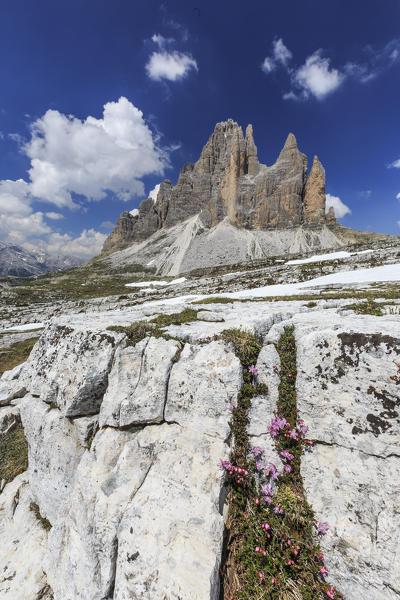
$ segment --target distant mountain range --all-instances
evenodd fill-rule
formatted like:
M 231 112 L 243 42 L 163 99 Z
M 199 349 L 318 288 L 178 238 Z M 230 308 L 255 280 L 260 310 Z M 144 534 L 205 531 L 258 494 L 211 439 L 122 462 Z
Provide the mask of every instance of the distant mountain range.
M 0 275 L 24 277 L 35 275 L 39 275 L 50 271 L 61 270 L 77 266 L 82 264 L 83 260 L 72 256 L 51 256 L 45 252 L 39 251 L 34 253 L 26 251 L 23 248 L 0 241 Z

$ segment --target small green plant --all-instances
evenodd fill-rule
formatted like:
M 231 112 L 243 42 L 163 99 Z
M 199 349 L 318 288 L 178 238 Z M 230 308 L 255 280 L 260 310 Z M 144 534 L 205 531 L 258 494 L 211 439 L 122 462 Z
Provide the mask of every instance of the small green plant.
M 0 357 L 0 377 L 6 371 L 12 369 L 27 360 L 35 343 L 40 338 L 35 337 L 15 343 L 9 347 L 1 350 Z
M 172 325 L 178 325 L 187 323 L 192 322 L 197 320 L 197 311 L 193 309 L 189 308 L 185 308 L 179 313 L 166 314 L 162 314 L 158 315 L 149 322 L 151 323 L 155 323 L 157 327 L 162 328 Z
M 143 339 L 148 336 L 151 336 L 157 334 L 157 328 L 153 325 L 146 321 L 138 321 L 128 326 L 111 326 L 106 329 L 119 333 L 122 333 L 126 335 L 127 339 L 126 346 L 134 346 Z
M 0 436 L 0 482 L 3 478 L 7 483 L 13 480 L 16 476 L 25 471 L 28 467 L 28 447 L 22 424 L 18 424 L 6 433 Z
M 381 305 L 375 302 L 371 299 L 367 299 L 365 302 L 359 303 L 350 304 L 343 307 L 347 310 L 352 310 L 357 313 L 363 315 L 367 314 L 377 316 L 382 316 L 384 313 Z
M 313 308 L 317 306 L 317 302 L 309 301 L 311 302 L 308 302 L 305 306 L 309 308 Z
M 47 531 L 49 531 L 52 527 L 51 523 L 45 518 L 41 515 L 39 507 L 36 503 L 32 502 L 30 504 L 30 509 L 35 515 L 37 519 L 41 524 L 43 528 Z

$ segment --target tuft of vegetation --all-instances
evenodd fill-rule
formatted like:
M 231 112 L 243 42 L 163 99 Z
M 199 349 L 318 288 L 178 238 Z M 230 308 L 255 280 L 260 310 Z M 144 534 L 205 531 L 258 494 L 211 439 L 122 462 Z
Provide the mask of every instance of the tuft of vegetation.
M 138 321 L 128 326 L 111 326 L 106 329 L 117 332 L 125 334 L 127 338 L 126 345 L 129 346 L 135 346 L 139 342 L 146 337 L 156 335 L 157 333 L 157 328 L 153 325 L 146 321 Z
M 231 344 L 233 346 L 234 352 L 239 359 L 244 370 L 244 379 L 245 383 L 249 383 L 252 381 L 252 377 L 248 370 L 248 366 L 256 364 L 259 353 L 262 347 L 262 343 L 249 331 L 234 328 L 222 331 L 221 336 L 224 341 Z
M 366 302 L 350 304 L 342 307 L 347 310 L 352 310 L 357 313 L 363 315 L 367 314 L 377 316 L 383 316 L 384 313 L 381 305 L 375 302 L 370 298 L 365 301 Z
M 193 309 L 189 308 L 184 308 L 180 313 L 166 314 L 162 314 L 158 315 L 149 322 L 151 323 L 155 323 L 157 327 L 162 328 L 172 325 L 179 325 L 195 321 L 197 320 L 197 311 Z
M 30 504 L 30 509 L 35 515 L 37 519 L 45 530 L 48 531 L 52 528 L 50 521 L 41 515 L 39 507 L 36 503 L 32 502 Z
M 106 329 L 120 333 L 124 333 L 127 337 L 127 346 L 134 346 L 143 339 L 148 336 L 159 337 L 163 337 L 166 339 L 178 339 L 165 333 L 163 329 L 170 325 L 178 325 L 191 322 L 197 320 L 197 311 L 189 308 L 186 308 L 179 313 L 167 314 L 158 315 L 150 321 L 138 321 L 128 326 L 111 326 Z
M 313 301 L 309 301 L 311 302 L 308 302 L 305 306 L 309 308 L 313 308 L 317 306 L 317 302 Z
M 307 430 L 301 422 L 297 423 L 295 382 L 296 378 L 296 352 L 293 328 L 286 328 L 277 346 L 281 361 L 278 412 L 275 420 L 285 423 L 284 430 L 280 423 L 274 436 L 278 451 L 287 451 L 292 458 L 287 459 L 287 468 L 280 474 L 269 491 L 270 484 L 260 485 L 264 476 L 269 477 L 273 471 L 270 463 L 260 465 L 263 453 L 260 448 L 249 448 L 247 432 L 248 412 L 251 405 L 251 398 L 255 393 L 257 372 L 252 369 L 262 345 L 250 333 L 230 329 L 222 334 L 227 341 L 231 341 L 245 369 L 245 380 L 230 424 L 234 435 L 234 446 L 230 461 L 221 464 L 226 471 L 230 490 L 228 496 L 229 508 L 227 524 L 226 550 L 222 567 L 222 600 L 258 600 L 265 598 L 272 600 L 321 600 L 328 597 L 339 600 L 341 595 L 325 582 L 326 573 L 320 548 L 315 543 L 314 528 L 316 524 L 313 512 L 304 497 L 300 472 L 300 457 L 303 444 L 307 443 L 303 435 Z M 295 439 L 288 434 L 292 427 L 297 431 Z M 263 394 L 267 390 L 257 390 Z
M 222 304 L 230 304 L 236 301 L 235 299 L 226 297 L 208 297 L 200 300 L 194 301 L 193 300 L 193 304 L 197 304 L 204 305 L 217 303 Z
M 15 343 L 9 347 L 0 350 L 0 378 L 5 371 L 10 370 L 27 360 L 35 343 L 39 338 L 37 337 L 36 337 L 21 341 Z
M 8 432 L 0 436 L 0 481 L 4 479 L 7 483 L 13 480 L 18 475 L 25 471 L 28 467 L 28 447 L 23 428 L 20 423 Z

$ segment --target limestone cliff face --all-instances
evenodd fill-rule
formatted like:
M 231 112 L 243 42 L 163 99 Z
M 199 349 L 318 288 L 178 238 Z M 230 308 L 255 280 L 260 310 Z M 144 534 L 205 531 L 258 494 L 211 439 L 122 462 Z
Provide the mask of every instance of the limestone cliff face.
M 305 189 L 304 204 L 304 224 L 320 224 L 325 219 L 325 206 L 326 202 L 325 185 L 325 171 L 317 156 L 315 156 L 313 162 L 309 177 L 308 178 Z
M 247 127 L 245 137 L 240 126 L 232 120 L 217 124 L 213 133 L 205 145 L 197 162 L 184 164 L 175 187 L 167 180 L 161 184 L 156 203 L 151 198 L 140 203 L 138 216 L 134 217 L 128 213 L 122 213 L 115 229 L 105 242 L 104 251 L 134 242 L 142 241 L 160 229 L 173 226 L 199 213 L 205 227 L 215 226 L 227 217 L 235 227 L 251 229 L 282 229 L 300 226 L 322 226 L 325 222 L 325 171 L 316 156 L 307 180 L 307 157 L 299 151 L 295 136 L 290 133 L 274 165 L 269 167 L 259 163 L 251 124 Z

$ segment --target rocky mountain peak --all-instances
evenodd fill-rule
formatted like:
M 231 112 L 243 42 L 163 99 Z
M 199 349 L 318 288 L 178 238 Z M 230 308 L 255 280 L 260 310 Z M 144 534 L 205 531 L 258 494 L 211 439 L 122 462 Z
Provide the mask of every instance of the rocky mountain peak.
M 156 201 L 146 199 L 140 204 L 138 217 L 134 219 L 124 213 L 120 218 L 115 229 L 105 243 L 104 251 L 146 239 L 158 230 L 174 226 L 197 214 L 205 227 L 213 227 L 227 218 L 235 226 L 239 228 L 268 230 L 276 228 L 283 229 L 304 225 L 313 227 L 325 225 L 325 171 L 316 156 L 307 179 L 307 158 L 299 149 L 294 134 L 290 132 L 275 163 L 269 167 L 260 163 L 251 123 L 247 126 L 245 136 L 239 124 L 231 119 L 216 124 L 213 132 L 203 148 L 196 163 L 186 163 L 181 169 L 176 186 L 167 180 L 162 183 Z

